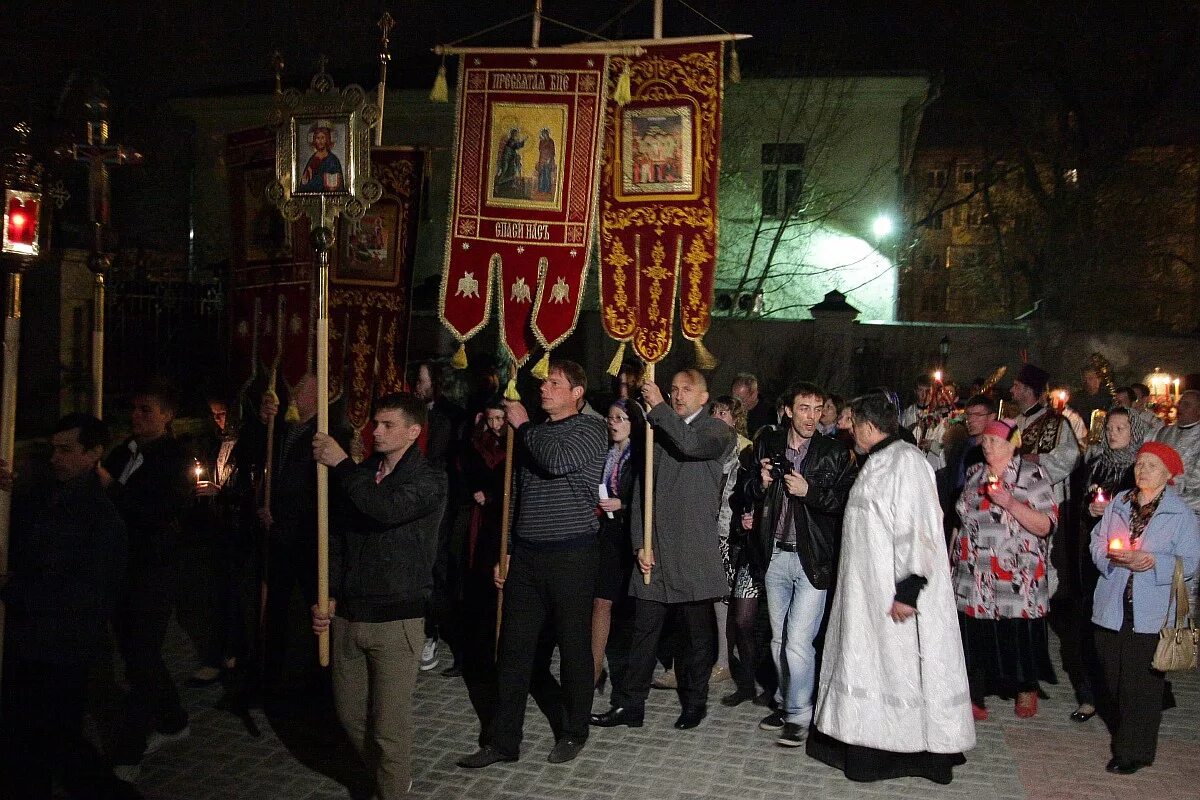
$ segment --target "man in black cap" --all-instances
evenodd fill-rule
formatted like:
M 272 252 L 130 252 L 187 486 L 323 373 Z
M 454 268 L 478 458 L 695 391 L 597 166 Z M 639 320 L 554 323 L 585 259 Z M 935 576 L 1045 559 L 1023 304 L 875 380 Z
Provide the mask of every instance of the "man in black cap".
M 1011 388 L 1011 395 L 1018 408 L 1023 410 L 1014 421 L 1021 432 L 1020 454 L 1024 459 L 1040 465 L 1053 485 L 1056 502 L 1060 504 L 1067 498 L 1069 477 L 1080 456 L 1079 443 L 1068 420 L 1044 399 L 1049 377 L 1047 372 L 1032 364 L 1024 364 L 1019 370 Z

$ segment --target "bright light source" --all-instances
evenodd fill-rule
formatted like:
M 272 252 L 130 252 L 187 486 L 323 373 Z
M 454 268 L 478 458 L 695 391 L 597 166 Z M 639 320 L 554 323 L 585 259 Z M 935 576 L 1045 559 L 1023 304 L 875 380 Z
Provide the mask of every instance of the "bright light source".
M 881 239 L 891 235 L 894 229 L 894 223 L 890 216 L 886 215 L 880 215 L 873 221 L 873 233 L 877 239 Z

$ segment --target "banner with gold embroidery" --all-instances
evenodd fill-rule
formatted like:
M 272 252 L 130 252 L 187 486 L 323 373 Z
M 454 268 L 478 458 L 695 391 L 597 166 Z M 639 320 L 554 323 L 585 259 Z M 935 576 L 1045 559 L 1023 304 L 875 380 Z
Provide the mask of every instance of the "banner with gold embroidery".
M 372 172 L 382 183 L 385 193 L 356 224 L 340 219 L 330 265 L 330 401 L 343 400 L 345 423 L 360 434 L 368 424 L 372 399 L 402 387 L 404 362 L 407 357 L 411 285 L 425 158 L 424 150 L 401 147 L 372 148 Z M 315 312 L 312 306 L 312 253 L 306 221 L 288 225 L 264 197 L 274 169 L 275 131 L 265 128 L 230 134 L 226 151 L 232 210 L 231 371 L 240 388 L 239 403 L 248 410 L 266 387 L 266 378 L 278 358 L 277 390 L 285 395 L 312 366 L 315 349 Z
M 638 356 L 650 364 L 665 358 L 671 347 L 677 294 L 680 306 L 680 324 L 684 337 L 697 343 L 698 353 L 704 353 L 702 339 L 709 327 L 717 253 L 717 200 L 721 122 L 723 44 L 719 43 L 652 46 L 641 56 L 610 58 L 609 82 L 615 86 L 623 71 L 629 71 L 631 101 L 620 106 L 610 98 L 604 143 L 600 217 L 600 292 L 602 321 L 608 335 L 623 343 L 631 341 Z
M 501 318 L 501 341 L 518 367 L 528 359 L 535 341 L 548 350 L 566 338 L 576 326 L 590 252 L 598 179 L 598 152 L 606 83 L 607 57 L 590 53 L 541 52 L 530 54 L 466 54 L 460 58 L 454 168 L 440 303 L 441 321 L 462 344 L 489 322 L 494 291 Z M 466 354 L 460 347 L 459 363 Z

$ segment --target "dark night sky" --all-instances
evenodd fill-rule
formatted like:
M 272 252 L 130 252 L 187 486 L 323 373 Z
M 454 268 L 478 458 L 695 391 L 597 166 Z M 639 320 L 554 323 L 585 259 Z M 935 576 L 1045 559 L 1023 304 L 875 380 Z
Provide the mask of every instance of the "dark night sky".
M 438 43 L 451 41 L 532 10 L 532 0 L 467 0 L 434 3 L 427 0 L 218 0 L 148 3 L 144 0 L 78 1 L 49 0 L 25 5 L 21 25 L 6 25 L 0 33 L 0 116 L 5 119 L 30 114 L 39 119 L 52 112 L 68 76 L 77 69 L 99 69 L 105 76 L 117 108 L 141 108 L 171 96 L 223 92 L 265 92 L 270 90 L 269 55 L 277 46 L 286 56 L 290 81 L 302 83 L 320 52 L 328 55 L 338 82 L 370 82 L 375 74 L 378 30 L 374 24 L 385 8 L 397 19 L 392 45 L 395 80 L 406 85 L 428 85 L 437 64 L 428 49 Z M 909 4 L 858 0 L 838 2 L 689 0 L 689 5 L 727 29 L 754 34 L 756 38 L 742 47 L 743 64 L 748 68 L 764 59 L 794 65 L 831 64 L 818 50 L 836 54 L 837 66 L 859 70 L 923 67 L 929 58 L 911 44 L 919 40 L 919 16 L 899 8 Z M 623 0 L 572 1 L 545 0 L 545 14 L 588 30 L 601 29 L 612 38 L 650 35 L 651 2 Z M 677 0 L 666 0 L 666 35 L 709 33 L 718 30 Z M 528 44 L 529 20 L 478 38 L 479 43 L 501 45 Z M 580 40 L 581 35 L 546 23 L 543 44 Z

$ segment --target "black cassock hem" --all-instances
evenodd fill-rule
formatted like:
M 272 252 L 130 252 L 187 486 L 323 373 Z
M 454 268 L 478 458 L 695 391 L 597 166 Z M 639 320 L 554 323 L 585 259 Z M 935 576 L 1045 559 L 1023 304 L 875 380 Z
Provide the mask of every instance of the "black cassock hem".
M 809 756 L 843 772 L 848 779 L 859 782 L 871 782 L 906 777 L 921 777 L 939 784 L 948 784 L 953 780 L 952 767 L 967 763 L 962 753 L 948 754 L 932 753 L 927 751 L 912 753 L 899 753 L 855 745 L 849 745 L 822 733 L 813 726 L 807 740 L 806 751 Z

